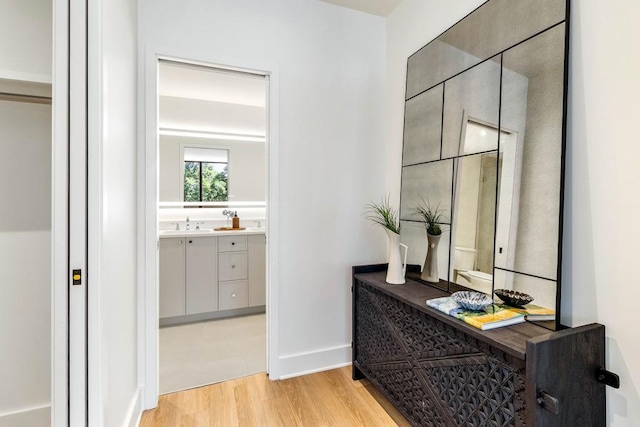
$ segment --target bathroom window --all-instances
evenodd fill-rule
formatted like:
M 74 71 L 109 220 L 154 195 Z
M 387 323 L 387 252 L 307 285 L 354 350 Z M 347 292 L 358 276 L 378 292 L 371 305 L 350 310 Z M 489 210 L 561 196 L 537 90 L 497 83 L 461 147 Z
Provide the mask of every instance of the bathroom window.
M 228 150 L 203 148 L 195 148 L 185 147 L 184 152 L 184 201 L 189 202 L 209 202 L 228 201 Z

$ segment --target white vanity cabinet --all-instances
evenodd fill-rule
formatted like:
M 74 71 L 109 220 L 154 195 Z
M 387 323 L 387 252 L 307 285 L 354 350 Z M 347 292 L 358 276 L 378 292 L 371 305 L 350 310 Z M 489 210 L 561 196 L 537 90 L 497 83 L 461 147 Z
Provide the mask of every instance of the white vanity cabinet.
M 159 246 L 159 314 L 160 318 L 181 316 L 186 314 L 185 307 L 186 288 L 185 265 L 185 238 L 166 238 L 160 239 Z
M 232 235 L 171 237 L 161 237 L 160 242 L 159 270 L 160 276 L 160 325 L 189 322 L 231 316 L 264 312 L 266 289 L 266 242 L 264 234 L 237 234 Z
M 186 242 L 186 314 L 191 314 L 204 313 L 218 310 L 217 267 L 217 237 L 187 237 Z

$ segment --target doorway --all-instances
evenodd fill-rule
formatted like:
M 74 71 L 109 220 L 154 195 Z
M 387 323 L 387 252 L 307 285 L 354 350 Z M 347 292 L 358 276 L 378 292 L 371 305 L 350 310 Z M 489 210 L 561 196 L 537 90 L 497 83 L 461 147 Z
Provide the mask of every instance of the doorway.
M 269 93 L 269 74 L 160 57 L 156 61 L 158 81 L 156 101 L 157 209 L 154 224 L 159 251 L 156 269 L 159 309 L 156 325 L 158 336 L 158 390 L 161 394 L 218 382 L 267 370 L 267 237 L 273 217 L 268 215 Z

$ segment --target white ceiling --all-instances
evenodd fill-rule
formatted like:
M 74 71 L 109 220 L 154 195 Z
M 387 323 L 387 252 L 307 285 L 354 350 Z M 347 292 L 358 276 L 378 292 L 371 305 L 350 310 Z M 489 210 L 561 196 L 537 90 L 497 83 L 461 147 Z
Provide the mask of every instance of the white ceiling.
M 159 67 L 159 92 L 160 96 L 174 97 L 260 107 L 265 107 L 266 93 L 265 78 L 261 76 L 232 72 L 199 66 L 166 61 L 161 61 Z
M 402 0 L 320 0 L 322 1 L 344 7 L 380 16 L 384 17 L 388 16 L 391 12 Z

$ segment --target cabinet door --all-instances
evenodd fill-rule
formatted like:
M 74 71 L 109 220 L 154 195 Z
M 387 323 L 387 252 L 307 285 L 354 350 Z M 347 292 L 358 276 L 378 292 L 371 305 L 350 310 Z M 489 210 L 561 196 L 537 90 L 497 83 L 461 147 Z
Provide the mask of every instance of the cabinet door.
M 161 318 L 185 315 L 185 238 L 162 238 L 159 243 L 159 317 Z
M 249 306 L 260 306 L 266 304 L 266 244 L 265 235 L 248 235 L 248 269 L 249 291 Z
M 218 310 L 217 267 L 217 237 L 194 237 L 186 239 L 186 310 L 187 314 L 192 314 L 209 312 Z
M 232 252 L 230 253 L 219 253 L 219 280 L 222 281 L 236 280 L 247 279 L 247 252 Z
M 600 324 L 591 324 L 530 338 L 527 342 L 526 364 L 527 376 L 526 390 L 527 396 L 527 425 L 551 427 L 576 426 L 606 426 L 606 386 L 596 379 L 596 369 L 605 367 L 605 327 Z

